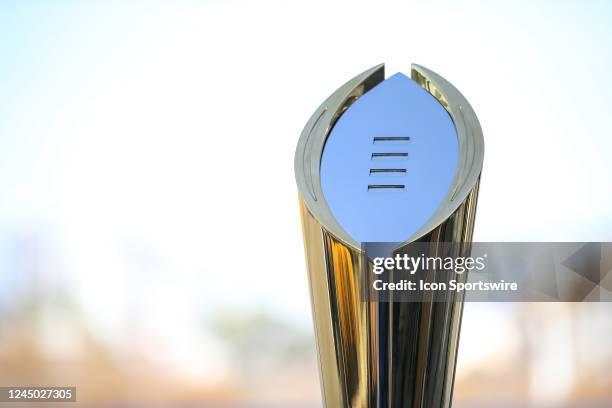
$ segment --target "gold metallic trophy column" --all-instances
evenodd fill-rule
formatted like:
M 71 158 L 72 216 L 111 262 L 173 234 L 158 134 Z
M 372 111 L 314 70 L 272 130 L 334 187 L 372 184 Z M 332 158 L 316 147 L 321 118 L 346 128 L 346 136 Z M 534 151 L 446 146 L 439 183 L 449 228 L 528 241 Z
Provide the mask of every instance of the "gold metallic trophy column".
M 368 265 L 364 265 L 360 245 L 340 225 L 330 210 L 323 193 L 320 177 L 321 157 L 328 136 L 339 117 L 358 99 L 384 80 L 384 66 L 379 64 L 350 80 L 325 100 L 308 121 L 300 137 L 295 158 L 295 172 L 297 181 L 312 305 L 324 406 L 329 408 L 344 407 L 449 407 L 451 402 L 462 312 L 463 299 L 452 293 L 446 302 L 380 302 L 362 299 L 364 281 L 362 274 L 368 272 Z M 448 242 L 459 244 L 455 257 L 469 254 L 473 230 L 480 174 L 482 169 L 484 146 L 481 129 L 476 116 L 466 99 L 447 81 L 432 71 L 413 64 L 410 76 L 445 108 L 453 122 L 458 140 L 458 161 L 451 188 L 433 215 L 406 243 L 417 242 L 427 243 L 428 255 L 439 255 L 442 249 L 437 243 Z

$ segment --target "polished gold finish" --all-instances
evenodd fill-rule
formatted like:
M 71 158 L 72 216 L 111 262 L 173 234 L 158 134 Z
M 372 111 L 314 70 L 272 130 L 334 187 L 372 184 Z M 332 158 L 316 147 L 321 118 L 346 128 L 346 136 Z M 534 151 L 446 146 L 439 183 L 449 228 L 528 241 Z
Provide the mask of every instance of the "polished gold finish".
M 342 407 L 450 407 L 462 311 L 462 299 L 450 294 L 447 302 L 434 302 L 428 299 L 415 303 L 365 301 L 361 296 L 365 280 L 362 275 L 368 272 L 369 264 L 364 266 L 360 247 L 340 226 L 331 213 L 322 194 L 319 177 L 320 157 L 327 136 L 336 120 L 355 100 L 384 79 L 384 66 L 379 65 L 354 78 L 329 97 L 315 112 L 305 127 L 298 145 L 295 166 L 300 198 L 300 206 L 315 329 L 324 406 L 329 408 Z M 466 256 L 470 250 L 484 145 L 478 120 L 464 97 L 451 85 L 436 74 L 422 67 L 413 65 L 411 77 L 435 97 L 447 110 L 453 119 L 459 139 L 459 164 L 453 185 L 444 202 L 429 221 L 406 244 L 417 241 L 429 243 L 427 256 Z M 440 246 L 440 242 L 464 243 L 453 247 L 454 254 L 445 254 L 446 247 Z M 437 282 L 449 279 L 431 272 L 426 278 Z

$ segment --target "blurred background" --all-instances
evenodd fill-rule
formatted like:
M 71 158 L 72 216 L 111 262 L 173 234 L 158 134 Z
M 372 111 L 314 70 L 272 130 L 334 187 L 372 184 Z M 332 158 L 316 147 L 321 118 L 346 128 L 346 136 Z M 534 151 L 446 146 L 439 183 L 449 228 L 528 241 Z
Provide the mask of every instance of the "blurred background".
M 475 237 L 479 241 L 612 241 L 612 127 L 609 104 L 612 93 L 612 4 L 605 1 L 402 2 L 225 0 L 177 1 L 21 1 L 0 2 L 0 385 L 75 385 L 80 406 L 320 406 L 320 395 L 292 157 L 302 127 L 319 103 L 348 79 L 375 64 L 386 61 L 388 75 L 419 63 L 443 75 L 461 90 L 477 111 L 485 134 L 486 150 Z M 455 407 L 612 407 L 612 303 L 470 304 L 465 308 L 455 391 Z

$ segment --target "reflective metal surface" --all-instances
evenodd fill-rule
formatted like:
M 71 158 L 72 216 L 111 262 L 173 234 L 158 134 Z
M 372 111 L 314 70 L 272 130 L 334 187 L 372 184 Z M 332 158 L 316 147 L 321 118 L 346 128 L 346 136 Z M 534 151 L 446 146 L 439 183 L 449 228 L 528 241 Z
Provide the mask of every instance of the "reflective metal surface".
M 462 299 L 451 299 L 447 302 L 433 302 L 429 299 L 414 303 L 363 301 L 360 294 L 365 280 L 360 278 L 369 265 L 362 265 L 361 248 L 339 225 L 329 210 L 322 194 L 319 177 L 320 157 L 326 137 L 336 120 L 355 100 L 384 79 L 384 65 L 379 65 L 353 78 L 328 98 L 315 112 L 303 130 L 296 153 L 295 168 L 300 197 L 300 205 L 324 405 L 330 407 L 448 407 L 451 403 L 456 358 L 462 311 Z M 478 121 L 470 105 L 452 85 L 436 74 L 422 67 L 413 65 L 411 76 L 446 108 L 454 122 L 460 143 L 460 161 L 453 185 L 444 202 L 429 221 L 408 242 L 421 241 L 430 243 L 428 256 L 465 256 L 470 249 L 484 146 Z M 437 242 L 462 242 L 461 253 L 441 254 Z M 437 281 L 448 278 L 431 273 L 426 279 Z

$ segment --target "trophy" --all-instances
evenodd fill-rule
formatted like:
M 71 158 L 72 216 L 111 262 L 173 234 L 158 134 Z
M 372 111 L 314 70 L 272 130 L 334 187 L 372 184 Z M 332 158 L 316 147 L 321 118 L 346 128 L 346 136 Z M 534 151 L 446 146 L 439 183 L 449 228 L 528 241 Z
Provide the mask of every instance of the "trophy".
M 447 407 L 451 405 L 463 304 L 462 294 L 447 292 L 442 301 L 424 295 L 416 301 L 403 301 L 392 298 L 383 300 L 368 297 L 369 259 L 363 256 L 363 243 L 370 242 L 420 243 L 426 249 L 426 256 L 468 256 L 472 239 L 479 182 L 483 162 L 484 146 L 481 128 L 472 107 L 457 89 L 442 77 L 420 65 L 412 65 L 410 76 L 399 73 L 386 78 L 382 63 L 354 77 L 329 96 L 312 115 L 301 134 L 295 155 L 295 171 L 298 188 L 323 401 L 324 407 L 412 407 Z M 434 281 L 448 279 L 432 270 L 426 278 Z

